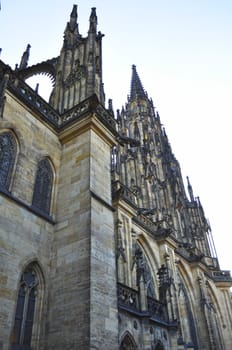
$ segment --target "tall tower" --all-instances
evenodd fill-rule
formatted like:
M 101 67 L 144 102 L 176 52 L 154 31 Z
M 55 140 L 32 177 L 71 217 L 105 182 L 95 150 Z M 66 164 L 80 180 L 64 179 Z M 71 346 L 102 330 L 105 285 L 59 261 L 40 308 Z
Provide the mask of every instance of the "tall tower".
M 13 294 L 6 293 L 2 296 L 1 305 L 9 305 L 9 318 L 7 328 L 3 319 L 0 344 L 13 349 L 118 349 L 117 290 L 114 233 L 114 221 L 111 191 L 111 147 L 116 144 L 116 122 L 111 114 L 104 107 L 104 96 L 102 80 L 102 61 L 101 44 L 102 34 L 97 32 L 97 19 L 95 7 L 91 11 L 88 36 L 83 39 L 78 30 L 77 17 L 77 6 L 74 5 L 64 33 L 64 42 L 59 56 L 30 67 L 28 63 L 30 46 L 28 45 L 19 65 L 15 71 L 1 62 L 0 70 L 1 76 L 2 112 L 0 123 L 0 183 L 1 199 L 0 222 L 4 261 L 3 275 L 6 291 L 12 280 L 11 290 Z M 38 73 L 46 73 L 55 84 L 48 104 L 24 82 L 27 78 Z M 7 245 L 4 239 L 8 234 L 12 236 Z M 20 243 L 15 248 L 15 243 L 20 237 Z M 17 233 L 13 228 L 18 226 Z
M 118 132 L 118 145 L 113 148 L 112 162 L 113 178 L 113 196 L 116 209 L 117 235 L 117 258 L 119 293 L 119 316 L 121 321 L 119 327 L 120 349 L 128 348 L 155 349 L 230 349 L 231 338 L 228 332 L 231 323 L 229 313 L 225 310 L 225 319 L 219 305 L 230 305 L 230 293 L 226 294 L 231 283 L 230 273 L 224 271 L 220 271 L 209 224 L 205 217 L 200 200 L 194 196 L 192 187 L 187 177 L 187 196 L 183 181 L 180 166 L 173 153 L 167 135 L 153 104 L 143 87 L 135 66 L 132 66 L 132 73 L 130 94 L 125 108 L 117 112 Z M 136 311 L 138 316 L 134 322 Z M 142 328 L 142 333 L 137 331 Z
M 215 252 L 210 250 L 207 236 L 210 229 L 206 219 L 199 199 L 194 197 L 192 188 L 188 178 L 188 184 L 189 200 L 187 196 L 182 177 L 180 166 L 173 153 L 165 130 L 161 123 L 159 115 L 155 110 L 151 99 L 149 99 L 143 87 L 135 67 L 133 64 L 132 69 L 131 88 L 129 98 L 125 108 L 117 116 L 119 133 L 126 144 L 115 149 L 115 162 L 117 166 L 115 168 L 115 178 L 119 177 L 119 181 L 134 193 L 140 213 L 148 212 L 154 223 L 158 222 L 162 222 L 167 229 L 172 227 L 172 235 L 177 239 L 184 243 L 196 246 L 200 253 L 214 257 Z M 200 236 L 200 242 L 196 241 L 196 236 Z
M 77 5 L 74 5 L 70 16 L 70 20 L 67 24 L 64 34 L 64 39 L 63 46 L 56 64 L 55 86 L 50 99 L 50 104 L 61 113 L 71 108 L 88 97 L 96 94 L 100 102 L 104 105 L 104 99 L 105 101 L 102 79 L 102 45 L 101 43 L 103 35 L 99 31 L 97 34 L 97 17 L 95 8 L 92 9 L 89 21 L 89 27 L 88 36 L 84 38 L 79 34 L 77 19 Z

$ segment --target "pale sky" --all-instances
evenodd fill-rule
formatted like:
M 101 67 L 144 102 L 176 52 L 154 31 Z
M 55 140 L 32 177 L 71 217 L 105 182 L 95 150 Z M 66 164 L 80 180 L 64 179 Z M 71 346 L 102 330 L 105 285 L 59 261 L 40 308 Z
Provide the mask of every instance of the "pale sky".
M 20 62 L 20 58 L 28 43 L 32 46 L 29 65 L 58 56 L 63 42 L 63 33 L 74 3 L 78 5 L 79 32 L 85 37 L 88 29 L 91 7 L 97 7 L 98 30 L 105 34 L 103 41 L 103 79 L 105 87 L 106 99 L 112 98 L 115 111 L 125 104 L 130 89 L 131 69 L 132 64 L 137 65 L 137 71 L 145 89 L 157 108 L 171 144 L 173 151 L 181 166 L 184 179 L 189 176 L 195 196 L 200 197 L 206 216 L 210 222 L 221 269 L 232 270 L 232 250 L 231 246 L 232 229 L 230 221 L 232 205 L 232 172 L 231 161 L 232 139 L 231 130 L 232 108 L 232 71 L 231 67 L 232 59 L 232 0 L 146 0 L 142 1 L 122 0 L 115 1 L 99 0 L 81 0 L 77 1 L 63 0 L 42 0 L 38 1 L 28 0 L 1 0 L 0 23 L 0 45 L 2 52 L 0 59 L 14 68 L 15 64 Z

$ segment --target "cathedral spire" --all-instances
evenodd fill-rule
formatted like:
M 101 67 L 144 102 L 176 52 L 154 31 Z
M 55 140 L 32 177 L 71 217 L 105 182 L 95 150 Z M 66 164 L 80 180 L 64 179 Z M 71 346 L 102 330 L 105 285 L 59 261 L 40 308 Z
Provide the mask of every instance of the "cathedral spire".
M 132 74 L 131 85 L 130 96 L 130 100 L 133 100 L 137 98 L 138 97 L 144 99 L 148 98 L 147 97 L 141 82 L 137 72 L 136 70 L 136 66 L 134 65 L 132 65 Z

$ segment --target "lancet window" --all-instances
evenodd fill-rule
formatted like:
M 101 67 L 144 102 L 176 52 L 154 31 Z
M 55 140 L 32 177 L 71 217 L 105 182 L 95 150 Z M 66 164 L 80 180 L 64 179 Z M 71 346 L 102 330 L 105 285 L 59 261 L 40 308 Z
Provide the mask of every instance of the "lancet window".
M 155 298 L 155 288 L 154 283 L 149 264 L 144 253 L 140 247 L 140 246 L 136 244 L 135 247 L 135 251 L 134 262 L 136 266 L 136 282 L 137 286 L 139 286 L 141 278 L 146 285 L 147 287 L 147 296 L 150 297 Z
M 120 345 L 120 350 L 136 350 L 137 348 L 133 339 L 132 336 L 131 336 L 127 333 L 124 337 Z
M 32 263 L 24 271 L 21 277 L 18 293 L 17 303 L 15 317 L 13 333 L 12 340 L 12 350 L 23 350 L 25 349 L 30 350 L 31 348 L 32 332 L 36 306 L 37 292 L 40 286 L 38 275 Z
M 13 135 L 10 131 L 7 131 L 0 134 L 0 189 L 5 190 L 9 190 L 10 185 L 14 166 L 16 157 L 17 149 L 17 145 L 15 139 Z
M 50 162 L 47 158 L 43 158 L 38 164 L 36 175 L 32 204 L 35 207 L 39 209 L 43 212 L 47 214 L 51 213 L 50 212 L 51 200 L 53 184 L 53 179 L 54 177 L 52 167 Z

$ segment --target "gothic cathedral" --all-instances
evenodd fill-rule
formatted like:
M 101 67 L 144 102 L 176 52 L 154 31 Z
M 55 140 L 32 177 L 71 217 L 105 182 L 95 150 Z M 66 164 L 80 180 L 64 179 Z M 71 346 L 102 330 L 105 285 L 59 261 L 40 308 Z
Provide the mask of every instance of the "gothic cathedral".
M 180 166 L 173 152 L 159 115 L 144 89 L 135 66 L 132 66 L 131 90 L 125 107 L 114 114 L 111 99 L 106 108 L 102 76 L 102 33 L 97 31 L 96 8 L 91 9 L 88 34 L 84 38 L 79 32 L 77 20 L 77 6 L 74 5 L 64 32 L 63 46 L 58 57 L 30 66 L 28 64 L 30 49 L 29 44 L 15 70 L 0 60 L 0 350 L 7 350 L 191 350 L 232 350 L 232 313 L 230 288 L 232 284 L 230 273 L 220 269 L 209 225 L 199 198 L 195 198 L 189 179 L 185 190 Z M 53 89 L 48 103 L 25 82 L 28 78 L 44 72 L 52 81 Z

